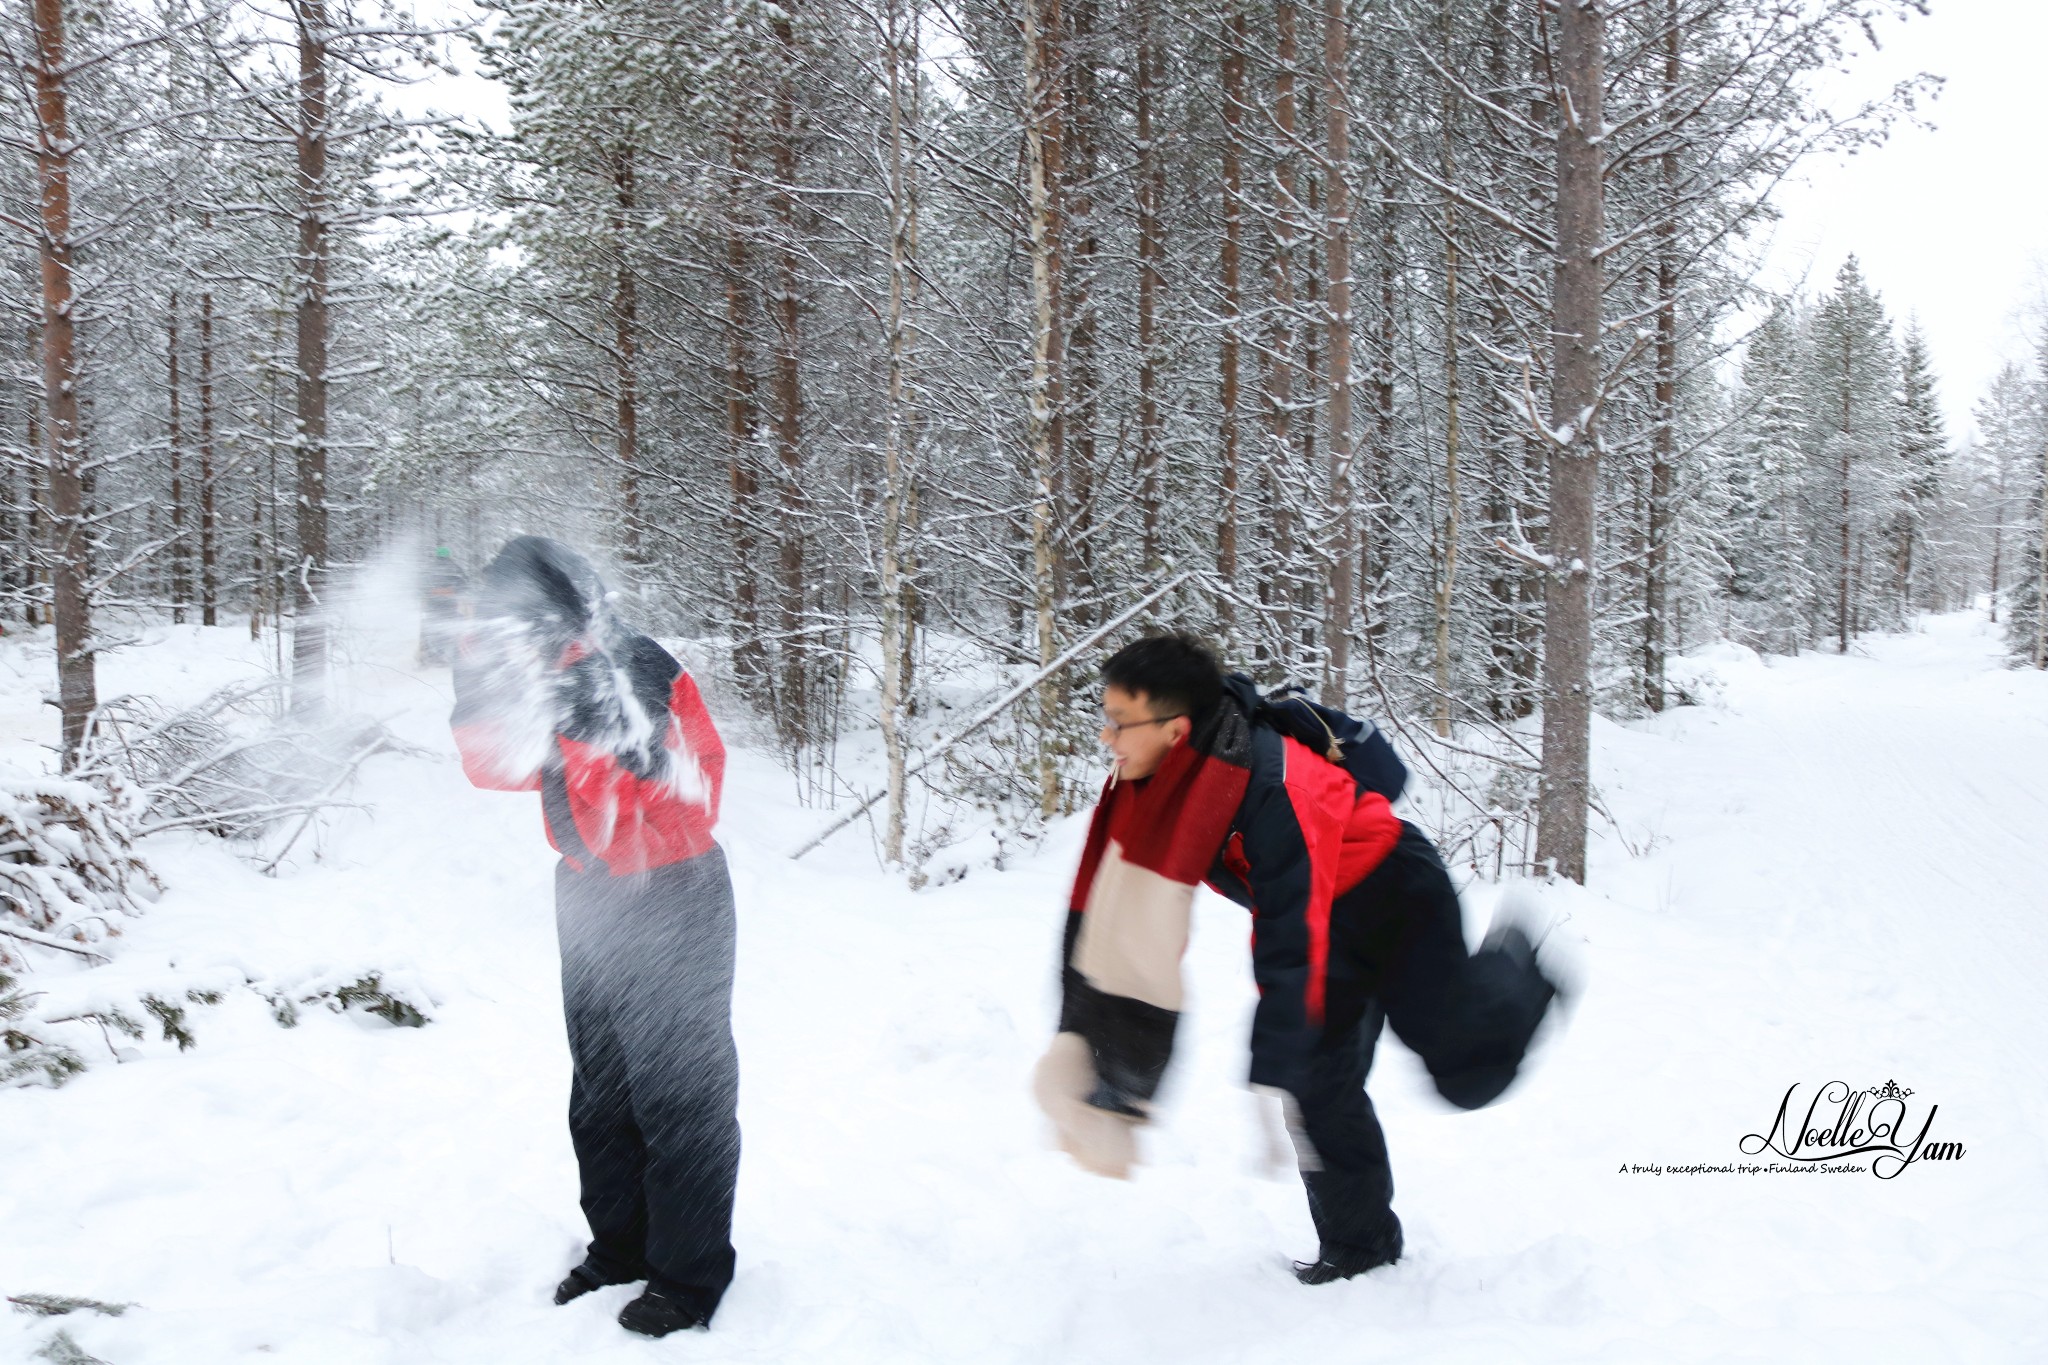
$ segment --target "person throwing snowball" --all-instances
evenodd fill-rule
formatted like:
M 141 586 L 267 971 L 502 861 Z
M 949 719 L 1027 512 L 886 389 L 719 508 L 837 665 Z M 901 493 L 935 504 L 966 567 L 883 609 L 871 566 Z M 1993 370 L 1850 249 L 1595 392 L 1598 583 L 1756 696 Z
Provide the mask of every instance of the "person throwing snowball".
M 610 612 L 603 583 L 588 560 L 554 541 L 523 535 L 507 543 L 482 574 L 475 621 L 461 640 L 454 666 L 454 730 L 466 775 L 479 788 L 540 792 L 547 836 L 558 853 L 556 904 L 565 1012 L 573 1068 L 569 1120 L 591 1239 L 585 1259 L 558 1284 L 553 1301 L 563 1305 L 603 1286 L 648 1281 L 618 1316 L 622 1327 L 651 1337 L 708 1325 L 733 1275 L 732 1212 L 740 1148 L 737 1059 L 730 1021 L 735 944 L 734 901 L 723 852 L 714 840 L 725 752 L 690 676 L 664 649 Z

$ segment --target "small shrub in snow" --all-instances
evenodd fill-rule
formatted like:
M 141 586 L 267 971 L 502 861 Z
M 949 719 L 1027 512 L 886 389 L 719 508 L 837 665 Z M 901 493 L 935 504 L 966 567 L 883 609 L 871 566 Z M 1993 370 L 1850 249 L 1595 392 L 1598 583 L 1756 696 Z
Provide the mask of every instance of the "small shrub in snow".
M 36 1358 L 49 1361 L 56 1365 L 107 1365 L 102 1359 L 92 1355 L 77 1344 L 66 1331 L 60 1329 L 47 1344 L 36 1352 Z
M 386 981 L 382 973 L 373 971 L 346 982 L 322 980 L 297 987 L 288 997 L 269 996 L 275 1009 L 281 997 L 287 1007 L 321 1004 L 336 1013 L 358 1010 L 378 1017 L 397 1027 L 419 1028 L 431 1021 L 431 1002 L 416 988 Z M 292 1008 L 289 1023 L 282 1010 L 278 1011 L 279 1022 L 288 1027 L 297 1022 L 297 1008 Z
M 117 1033 L 132 1041 L 141 1042 L 147 1037 L 148 1027 L 144 1019 L 155 1020 L 163 1041 L 174 1043 L 181 1053 L 198 1045 L 185 1005 L 216 1005 L 226 998 L 224 993 L 214 989 L 192 989 L 184 992 L 184 1004 L 158 993 L 148 992 L 137 997 L 133 1009 L 122 1004 L 99 1003 L 83 1008 L 73 1008 L 68 1013 L 46 1015 L 40 1022 L 48 1026 L 91 1024 L 97 1028 L 109 1051 L 120 1057 L 112 1036 Z
M 381 1018 L 396 1027 L 419 1028 L 432 1021 L 431 1002 L 419 989 L 386 982 L 382 973 L 372 971 L 347 982 L 320 981 L 287 990 L 263 983 L 250 984 L 270 1004 L 275 1020 L 284 1029 L 298 1026 L 301 1006 L 322 1005 L 335 1014 L 356 1010 Z
M 323 1007 L 332 1013 L 373 1016 L 394 1027 L 419 1028 L 432 1021 L 433 998 L 419 985 L 374 970 L 323 974 L 286 986 L 270 980 L 215 975 L 210 983 L 184 989 L 105 988 L 100 971 L 53 979 L 49 992 L 26 992 L 10 977 L 0 974 L 0 1086 L 44 1084 L 54 1088 L 87 1068 L 87 1059 L 103 1051 L 117 1061 L 134 1061 L 141 1055 L 130 1045 L 146 1043 L 153 1033 L 182 1052 L 199 1046 L 201 1030 L 195 1007 L 220 1006 L 235 989 L 246 989 L 265 1001 L 279 1027 L 297 1027 L 306 1007 Z
M 181 1052 L 196 1046 L 196 1038 L 187 1025 L 186 1013 L 183 1007 L 153 994 L 142 997 L 143 1008 L 159 1023 L 165 1041 L 175 1042 Z
M 44 1317 L 64 1316 L 75 1312 L 86 1311 L 106 1316 L 120 1317 L 134 1304 L 110 1303 L 89 1298 L 33 1293 L 19 1295 L 9 1296 L 7 1301 L 16 1311 Z
M 111 1317 L 121 1317 L 133 1304 L 111 1303 L 88 1298 L 36 1293 L 8 1296 L 8 1303 L 16 1311 L 39 1317 L 60 1317 L 79 1312 L 88 1312 Z M 78 1346 L 67 1330 L 59 1329 L 46 1344 L 35 1353 L 36 1358 L 52 1362 L 56 1365 L 107 1365 Z
M 20 988 L 14 977 L 0 971 L 0 1085 L 39 1079 L 54 1088 L 85 1069 L 84 1061 L 69 1047 L 47 1041 L 25 1021 L 35 995 Z
M 373 973 L 355 982 L 335 990 L 333 998 L 340 1009 L 360 1008 L 371 1014 L 385 1019 L 395 1026 L 418 1028 L 428 1022 L 428 1016 L 409 1000 L 384 990 L 380 974 Z
M 382 727 L 366 722 L 326 723 L 311 729 L 272 714 L 262 703 L 272 683 L 223 689 L 196 707 L 171 713 L 148 699 L 120 699 L 97 712 L 77 768 L 65 778 L 0 776 L 0 969 L 31 965 L 31 949 L 67 954 L 90 967 L 105 967 L 111 955 L 100 946 L 162 886 L 134 848 L 141 837 L 183 827 L 264 849 L 254 855 L 271 870 L 322 811 L 344 804 L 340 793 L 366 758 L 398 747 Z M 190 985 L 132 973 L 126 968 L 53 979 L 47 990 L 30 992 L 0 974 L 0 1084 L 62 1084 L 101 1049 L 121 1062 L 154 1032 L 184 1052 L 200 1041 L 193 1007 L 219 1005 L 229 991 L 246 988 L 263 997 L 280 1026 L 294 1027 L 307 1006 L 376 1017 L 397 1027 L 421 1027 L 432 1018 L 427 994 L 370 969 L 282 984 L 235 974 Z
M 135 850 L 134 801 L 122 787 L 54 777 L 0 778 L 0 965 L 10 964 L 23 944 L 52 949 L 93 961 L 105 958 L 90 946 L 115 933 L 118 919 L 135 913 L 141 900 L 154 898 L 162 886 Z
M 432 1002 L 425 992 L 412 985 L 388 982 L 381 972 L 372 971 L 343 983 L 324 977 L 288 990 L 262 981 L 248 983 L 270 1006 L 275 1020 L 284 1029 L 298 1026 L 302 1006 L 323 1006 L 337 1015 L 354 1009 L 380 1018 L 397 1027 L 420 1028 L 432 1021 Z

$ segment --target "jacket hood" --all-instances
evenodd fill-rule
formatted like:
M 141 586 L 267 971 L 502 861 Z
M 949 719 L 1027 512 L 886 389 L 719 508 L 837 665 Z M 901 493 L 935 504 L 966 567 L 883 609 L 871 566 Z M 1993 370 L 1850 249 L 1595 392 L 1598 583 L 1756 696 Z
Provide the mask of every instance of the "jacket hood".
M 515 622 L 534 631 L 547 644 L 562 648 L 590 632 L 599 619 L 606 590 L 602 579 L 588 559 L 558 542 L 539 536 L 520 536 L 508 541 L 482 573 L 479 615 Z
M 1258 715 L 1262 702 L 1262 696 L 1253 680 L 1243 673 L 1227 673 L 1222 679 L 1223 694 L 1226 702 L 1234 702 L 1246 717 Z
M 1190 746 L 1197 752 L 1239 765 L 1249 764 L 1250 750 L 1250 721 L 1257 713 L 1259 693 L 1250 679 L 1239 673 L 1224 676 L 1222 692 L 1216 704 L 1197 719 L 1190 735 Z

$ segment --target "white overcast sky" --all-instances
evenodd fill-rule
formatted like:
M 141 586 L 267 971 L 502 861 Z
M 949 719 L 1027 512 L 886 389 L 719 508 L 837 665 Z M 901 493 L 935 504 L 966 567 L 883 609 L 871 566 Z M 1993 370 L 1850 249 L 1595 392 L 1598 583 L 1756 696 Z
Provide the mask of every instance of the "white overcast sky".
M 1880 29 L 1883 51 L 1862 54 L 1832 85 L 1844 95 L 1873 95 L 1920 70 L 1947 78 L 1941 95 L 1920 110 L 1927 127 L 1901 127 L 1879 148 L 1810 164 L 1799 183 L 1784 187 L 1770 265 L 1779 285 L 1805 278 L 1814 291 L 1827 287 L 1844 258 L 1853 252 L 1897 321 L 1916 314 L 1927 333 L 1953 438 L 1966 433 L 1970 409 L 2004 360 L 2028 360 L 2048 302 L 2048 27 L 2048 0 L 1933 0 L 1931 15 Z
M 1775 230 L 1768 257 L 1767 282 L 1781 288 L 1803 281 L 1813 292 L 1827 287 L 1844 258 L 1854 252 L 1896 321 L 1916 314 L 1928 335 L 1953 438 L 1966 434 L 1971 408 L 2005 359 L 2025 361 L 2048 318 L 2048 0 L 1932 0 L 1932 14 L 1880 28 L 1881 50 L 1865 51 L 1827 81 L 1831 97 L 1846 103 L 1871 97 L 1920 71 L 1947 78 L 1939 97 L 1921 107 L 1918 126 L 1900 126 L 1885 144 L 1849 157 L 1816 159 L 1777 194 L 1784 217 Z M 502 93 L 486 81 L 468 75 L 420 89 L 412 98 L 502 126 L 506 114 Z M 422 0 L 421 13 L 471 13 L 463 0 Z M 464 50 L 456 54 L 464 69 L 473 64 Z

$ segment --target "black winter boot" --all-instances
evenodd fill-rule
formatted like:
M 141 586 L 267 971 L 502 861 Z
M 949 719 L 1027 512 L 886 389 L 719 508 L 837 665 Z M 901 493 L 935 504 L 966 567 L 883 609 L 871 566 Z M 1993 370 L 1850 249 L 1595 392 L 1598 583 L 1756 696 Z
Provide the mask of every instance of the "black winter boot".
M 662 1288 L 651 1286 L 643 1294 L 626 1305 L 618 1317 L 620 1326 L 637 1333 L 659 1338 L 676 1331 L 694 1328 L 708 1328 L 708 1316 L 696 1307 Z
M 630 1283 L 645 1278 L 644 1274 L 621 1277 L 614 1277 L 587 1260 L 582 1264 L 572 1269 L 556 1288 L 552 1301 L 557 1305 L 564 1305 L 597 1289 L 616 1284 Z
M 1390 1213 L 1387 1231 L 1368 1246 L 1323 1245 L 1315 1262 L 1294 1262 L 1294 1275 L 1303 1285 L 1319 1285 L 1350 1278 L 1378 1267 L 1397 1263 L 1404 1249 L 1400 1221 Z

